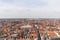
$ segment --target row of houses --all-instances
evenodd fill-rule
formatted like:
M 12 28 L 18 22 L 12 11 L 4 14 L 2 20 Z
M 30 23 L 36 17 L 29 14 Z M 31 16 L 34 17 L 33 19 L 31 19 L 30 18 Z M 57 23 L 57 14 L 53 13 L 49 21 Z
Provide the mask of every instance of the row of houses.
M 0 36 L 2 38 L 2 37 L 6 37 L 6 38 L 14 38 L 14 36 L 20 35 L 19 37 L 22 37 L 22 34 L 21 33 L 25 31 L 26 32 L 25 30 L 28 30 L 28 33 L 27 34 L 29 34 L 27 35 L 29 37 L 33 36 L 36 37 L 37 36 L 36 33 L 33 27 L 34 24 L 36 24 L 37 25 L 40 33 L 41 38 L 43 36 L 46 35 L 47 37 L 53 37 L 54 36 L 54 37 L 60 37 L 60 20 L 53 20 L 53 19 L 42 19 L 42 20 L 39 20 L 40 19 L 36 20 L 35 18 L 34 20 L 30 20 L 29 18 L 27 21 L 26 19 L 21 20 L 19 19 L 17 20 L 17 19 L 13 20 L 11 19 L 11 20 L 0 20 Z M 29 35 L 29 36 L 28 35 Z

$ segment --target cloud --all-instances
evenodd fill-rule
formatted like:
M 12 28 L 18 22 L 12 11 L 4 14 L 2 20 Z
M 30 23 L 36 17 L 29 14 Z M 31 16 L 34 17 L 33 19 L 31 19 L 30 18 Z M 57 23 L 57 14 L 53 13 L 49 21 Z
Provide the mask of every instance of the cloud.
M 59 2 L 60 0 L 30 0 L 29 2 L 28 0 L 23 0 L 22 2 L 21 0 L 10 0 L 8 1 L 8 0 L 4 1 L 2 0 L 2 1 L 0 0 L 0 18 L 60 18 L 60 5 L 59 4 L 60 4 L 60 2 Z M 41 2 L 39 3 L 39 2 Z M 40 3 L 42 3 L 40 4 Z M 37 5 L 37 4 L 39 4 Z

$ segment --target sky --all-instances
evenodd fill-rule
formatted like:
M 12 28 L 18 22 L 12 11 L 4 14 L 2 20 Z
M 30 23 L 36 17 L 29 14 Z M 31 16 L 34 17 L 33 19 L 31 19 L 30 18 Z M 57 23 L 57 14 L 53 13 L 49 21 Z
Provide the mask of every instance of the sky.
M 60 18 L 60 0 L 0 0 L 0 18 Z

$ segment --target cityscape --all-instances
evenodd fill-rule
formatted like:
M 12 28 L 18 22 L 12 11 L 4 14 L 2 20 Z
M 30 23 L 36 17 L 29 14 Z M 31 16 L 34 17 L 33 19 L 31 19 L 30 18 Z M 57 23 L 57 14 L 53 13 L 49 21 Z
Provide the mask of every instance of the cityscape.
M 55 40 L 55 39 L 58 40 L 60 37 L 60 20 L 58 19 L 0 19 L 0 40 Z M 37 32 L 38 30 L 39 32 Z M 37 34 L 39 33 L 39 35 Z M 39 38 L 40 38 L 41 39 L 39 39 Z

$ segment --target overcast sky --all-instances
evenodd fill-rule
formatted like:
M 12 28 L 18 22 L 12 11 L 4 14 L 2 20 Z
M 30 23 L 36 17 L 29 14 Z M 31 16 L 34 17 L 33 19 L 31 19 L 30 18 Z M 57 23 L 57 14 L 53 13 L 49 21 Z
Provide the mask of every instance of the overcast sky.
M 0 18 L 60 18 L 60 0 L 0 0 Z

